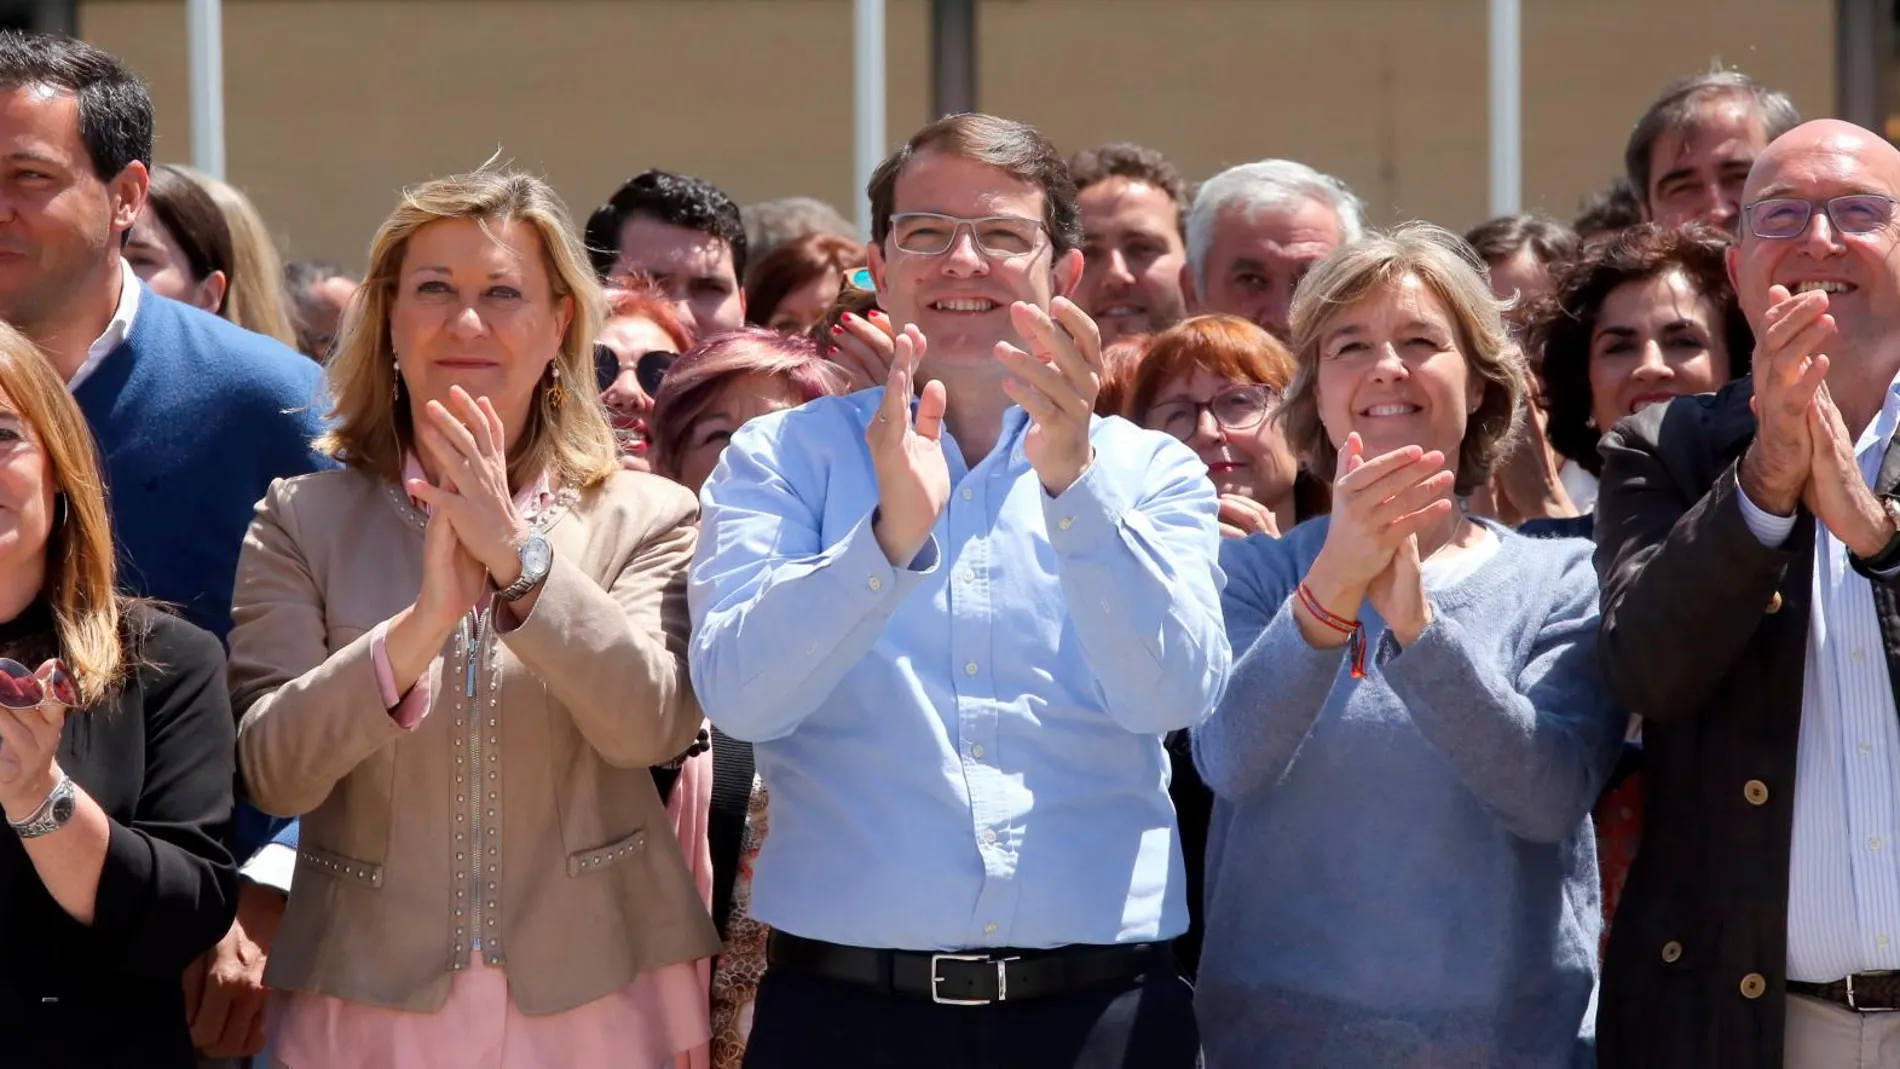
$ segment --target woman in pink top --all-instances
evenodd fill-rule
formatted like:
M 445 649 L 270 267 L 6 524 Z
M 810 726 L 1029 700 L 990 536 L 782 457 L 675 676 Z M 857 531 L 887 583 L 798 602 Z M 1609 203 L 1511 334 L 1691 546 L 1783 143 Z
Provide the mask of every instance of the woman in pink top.
M 484 172 L 434 181 L 409 192 L 373 242 L 369 273 L 347 317 L 331 371 L 335 405 L 326 446 L 343 469 L 277 483 L 259 507 L 241 559 L 230 644 L 241 770 L 260 808 L 303 818 L 297 877 L 266 977 L 281 994 L 271 1032 L 278 1062 L 293 1069 L 532 1069 L 585 1066 L 679 1069 L 704 1065 L 709 1037 L 707 963 L 719 944 L 706 910 L 705 783 L 685 772 L 669 814 L 647 769 L 691 749 L 703 723 L 686 677 L 684 575 L 696 536 L 693 496 L 660 477 L 622 470 L 596 387 L 593 345 L 605 303 L 562 205 L 541 181 L 524 175 Z

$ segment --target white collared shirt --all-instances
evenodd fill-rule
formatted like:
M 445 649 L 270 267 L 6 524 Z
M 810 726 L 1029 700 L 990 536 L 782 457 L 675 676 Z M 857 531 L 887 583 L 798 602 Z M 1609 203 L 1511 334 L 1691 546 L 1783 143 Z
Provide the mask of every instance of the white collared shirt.
M 1847 547 L 1816 519 L 1815 562 L 1795 778 L 1787 928 L 1787 979 L 1808 982 L 1831 982 L 1857 972 L 1900 969 L 1900 730 L 1871 582 L 1850 568 Z M 1870 485 L 1875 481 L 1889 440 L 1900 425 L 1900 377 L 1889 387 L 1881 410 L 1853 447 L 1862 475 Z M 1765 545 L 1783 545 L 1796 520 L 1763 511 L 1744 494 L 1739 496 L 1746 524 Z
M 87 359 L 74 373 L 67 382 L 69 392 L 75 392 L 109 354 L 125 342 L 132 328 L 141 298 L 142 284 L 127 261 L 121 257 L 118 261 L 121 269 L 122 285 L 115 313 L 100 336 L 89 346 Z

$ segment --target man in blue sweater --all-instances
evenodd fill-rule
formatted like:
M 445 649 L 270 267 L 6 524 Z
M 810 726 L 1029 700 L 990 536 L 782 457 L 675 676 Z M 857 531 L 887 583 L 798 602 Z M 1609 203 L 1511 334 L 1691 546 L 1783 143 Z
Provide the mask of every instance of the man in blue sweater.
M 222 637 L 228 630 L 237 559 L 255 505 L 275 478 L 307 473 L 325 463 L 310 449 L 323 409 L 320 369 L 288 347 L 146 290 L 119 255 L 126 235 L 145 203 L 153 145 L 153 109 L 145 88 L 116 58 L 85 44 L 60 37 L 0 33 L 0 316 L 32 338 L 69 385 L 91 425 L 104 462 L 123 579 L 131 592 L 172 603 L 188 619 Z M 284 903 L 283 890 L 252 881 L 242 891 L 237 925 L 187 981 L 187 1002 L 200 1050 L 220 1058 L 252 1055 L 263 1045 L 263 959 Z M 241 804 L 235 853 L 245 858 L 276 830 Z

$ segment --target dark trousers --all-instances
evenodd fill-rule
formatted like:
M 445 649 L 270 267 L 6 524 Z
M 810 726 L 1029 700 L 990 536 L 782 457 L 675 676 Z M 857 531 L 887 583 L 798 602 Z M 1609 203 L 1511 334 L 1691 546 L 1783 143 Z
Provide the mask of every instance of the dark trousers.
M 1140 982 L 1085 988 L 1048 997 L 973 1007 L 939 1005 L 920 995 L 884 994 L 874 988 L 775 965 L 767 970 L 758 993 L 743 1069 L 1194 1069 L 1199 1060 L 1199 1041 L 1190 988 L 1165 951 Z

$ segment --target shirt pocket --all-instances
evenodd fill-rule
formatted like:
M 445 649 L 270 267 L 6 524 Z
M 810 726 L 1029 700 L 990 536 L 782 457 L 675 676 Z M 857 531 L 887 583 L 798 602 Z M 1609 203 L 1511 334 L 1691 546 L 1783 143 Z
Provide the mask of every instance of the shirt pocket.
M 647 834 L 644 828 L 615 840 L 590 849 L 581 849 L 570 852 L 566 859 L 567 874 L 571 877 L 581 877 L 605 870 L 625 860 L 637 857 L 645 852 Z

